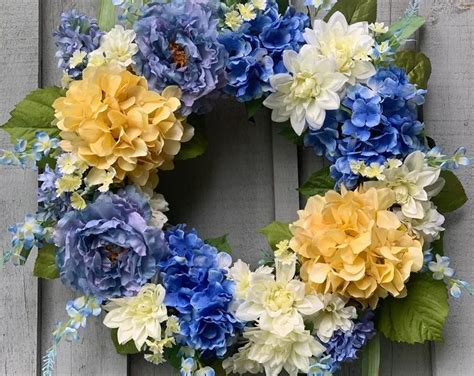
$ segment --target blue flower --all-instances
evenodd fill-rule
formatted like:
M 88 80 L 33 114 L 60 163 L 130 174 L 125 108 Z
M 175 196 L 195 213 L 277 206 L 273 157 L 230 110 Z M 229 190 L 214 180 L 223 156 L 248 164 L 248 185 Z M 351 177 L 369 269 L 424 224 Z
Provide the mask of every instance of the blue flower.
M 182 100 L 185 106 L 183 110 L 185 114 L 189 114 L 196 100 L 205 96 L 224 85 L 225 77 L 226 52 L 223 46 L 217 40 L 218 35 L 217 30 L 218 19 L 210 4 L 188 0 L 179 0 L 167 3 L 154 2 L 144 9 L 142 14 L 134 26 L 137 35 L 136 40 L 139 50 L 135 58 L 137 72 L 147 79 L 151 88 L 161 91 L 167 86 L 176 85 L 180 87 L 183 93 Z
M 374 315 L 372 311 L 365 311 L 354 323 L 352 330 L 345 332 L 341 330 L 337 331 L 326 345 L 325 355 L 326 353 L 329 357 L 329 362 L 332 374 L 339 369 L 341 364 L 347 361 L 357 359 L 357 354 L 375 334 L 375 331 L 373 319 Z
M 168 307 L 173 307 L 179 312 L 181 333 L 178 339 L 179 343 L 199 351 L 205 356 L 211 355 L 220 357 L 225 354 L 228 346 L 233 343 L 234 339 L 243 326 L 229 310 L 233 297 L 234 283 L 226 278 L 227 270 L 220 267 L 221 258 L 217 249 L 204 243 L 198 236 L 195 230 L 187 230 L 185 226 L 181 225 L 167 231 L 166 236 L 171 252 L 169 258 L 161 262 L 161 276 L 167 292 L 165 303 Z
M 56 56 L 59 60 L 59 65 L 72 79 L 80 79 L 82 76 L 82 72 L 86 65 L 86 63 L 73 67 L 70 66 L 70 60 L 75 51 L 81 51 L 86 53 L 90 53 L 98 48 L 100 44 L 100 39 L 103 34 L 100 30 L 96 20 L 74 10 L 70 12 L 62 14 L 60 24 L 58 28 L 53 34 L 58 49 Z
M 333 158 L 337 147 L 339 135 L 338 111 L 328 111 L 323 126 L 319 129 L 308 128 L 308 130 L 304 137 L 304 145 L 307 147 L 311 147 L 316 155 L 321 156 L 325 155 L 330 160 Z
M 36 160 L 38 161 L 48 156 L 51 151 L 57 149 L 59 146 L 59 140 L 56 138 L 52 138 L 45 132 L 37 132 L 35 136 L 35 142 L 33 145 L 33 149 L 36 154 Z
M 47 164 L 43 172 L 43 173 L 38 176 L 38 180 L 40 183 L 37 193 L 38 207 L 38 215 L 41 220 L 46 221 L 52 220 L 56 221 L 67 212 L 72 210 L 69 193 L 64 193 L 58 196 L 56 192 L 56 181 L 63 176 L 58 167 L 54 170 Z
M 309 19 L 307 15 L 298 12 L 290 6 L 284 15 L 278 15 L 278 5 L 273 1 L 268 1 L 266 9 L 262 12 L 258 12 L 255 19 L 243 23 L 239 30 L 235 31 L 225 30 L 218 39 L 225 47 L 229 55 L 226 69 L 227 73 L 227 84 L 225 92 L 243 102 L 258 99 L 271 90 L 269 79 L 273 74 L 286 72 L 282 57 L 283 51 L 288 50 L 298 51 L 304 43 L 303 32 L 309 25 Z
M 142 210 L 142 203 L 136 201 L 136 195 L 125 191 L 118 194 L 107 193 L 99 195 L 95 201 L 82 211 L 72 211 L 63 216 L 56 227 L 54 236 L 56 245 L 58 249 L 56 260 L 63 283 L 74 289 L 102 300 L 117 297 L 135 295 L 141 287 L 157 274 L 159 262 L 169 251 L 162 231 L 147 225 L 147 210 Z

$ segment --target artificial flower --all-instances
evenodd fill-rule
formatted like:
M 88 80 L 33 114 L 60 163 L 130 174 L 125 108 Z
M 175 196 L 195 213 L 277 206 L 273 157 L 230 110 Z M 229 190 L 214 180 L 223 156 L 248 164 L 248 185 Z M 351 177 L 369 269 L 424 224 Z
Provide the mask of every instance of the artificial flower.
M 252 275 L 257 274 L 270 274 L 274 271 L 272 268 L 265 266 L 261 266 L 254 272 L 250 271 L 250 266 L 241 260 L 239 259 L 229 270 L 228 278 L 234 281 L 235 285 L 235 291 L 234 295 L 237 300 L 245 300 L 249 291 Z
M 163 286 L 154 284 L 145 284 L 139 291 L 136 296 L 111 299 L 109 303 L 105 305 L 105 310 L 108 312 L 104 319 L 104 325 L 109 328 L 114 329 L 118 329 L 117 334 L 117 339 L 120 344 L 125 344 L 133 339 L 136 349 L 142 349 L 147 339 L 160 340 L 162 335 L 161 324 L 168 320 L 167 308 L 163 303 L 166 292 Z
M 431 261 L 428 266 L 429 270 L 433 273 L 433 279 L 438 280 L 442 280 L 446 277 L 451 278 L 454 274 L 454 269 L 449 267 L 450 263 L 449 257 L 436 254 L 436 261 Z
M 91 54 L 90 65 L 98 66 L 107 63 L 116 63 L 123 67 L 127 67 L 132 64 L 132 58 L 138 51 L 138 47 L 134 40 L 136 36 L 135 32 L 132 30 L 125 30 L 123 26 L 117 25 L 101 37 L 100 46 L 98 49 Z
M 87 60 L 86 55 L 95 50 L 99 47 L 100 39 L 102 35 L 96 20 L 75 11 L 61 14 L 61 21 L 59 27 L 53 34 L 56 45 L 58 49 L 56 56 L 59 60 L 59 65 L 71 79 L 80 79 L 84 68 L 87 64 Z M 75 55 L 74 61 L 70 62 L 74 55 Z
M 83 80 L 73 82 L 65 97 L 58 98 L 53 104 L 58 127 L 61 131 L 62 140 L 60 145 L 64 151 L 72 152 L 90 166 L 102 170 L 108 170 L 113 167 L 116 172 L 114 182 L 121 182 L 127 177 L 134 183 L 140 186 L 150 185 L 155 187 L 158 179 L 156 169 L 173 169 L 173 158 L 178 153 L 185 138 L 185 127 L 174 113 L 180 108 L 179 91 L 174 88 L 168 88 L 160 94 L 148 90 L 146 80 L 116 66 L 103 66 L 98 68 L 92 67 L 85 70 Z
M 198 351 L 205 356 L 215 356 L 222 357 L 233 342 L 243 326 L 230 310 L 233 298 L 234 282 L 226 278 L 227 270 L 220 267 L 217 249 L 204 243 L 194 230 L 188 230 L 182 225 L 168 230 L 165 235 L 170 248 L 170 255 L 161 262 L 161 276 L 167 292 L 165 300 L 166 305 L 175 309 L 180 313 L 180 333 L 177 339 L 180 345 L 187 346 Z
M 115 194 L 109 193 L 102 194 L 82 211 L 71 211 L 62 216 L 55 229 L 54 240 L 58 248 L 56 260 L 62 282 L 66 285 L 85 294 L 90 294 L 100 299 L 107 299 L 135 295 L 157 273 L 159 261 L 169 252 L 162 230 L 147 226 L 151 211 L 146 199 L 131 186 Z
M 309 320 L 313 323 L 314 327 L 313 333 L 323 342 L 328 342 L 336 331 L 340 330 L 344 332 L 350 331 L 353 326 L 353 321 L 351 321 L 357 317 L 357 312 L 355 307 L 347 305 L 348 299 L 335 294 L 321 294 L 320 298 L 323 303 L 324 307 L 310 317 Z
M 107 170 L 103 170 L 93 167 L 89 172 L 85 180 L 86 184 L 89 186 L 101 186 L 97 189 L 101 192 L 106 192 L 109 190 L 110 186 L 113 182 L 116 175 L 115 168 L 111 167 Z
M 277 266 L 276 275 L 259 273 L 251 275 L 249 288 L 246 298 L 236 309 L 236 317 L 242 321 L 257 321 L 258 325 L 261 329 L 283 337 L 296 330 L 304 330 L 304 325 L 303 316 L 307 316 L 312 315 L 323 308 L 323 304 L 317 295 L 305 293 L 305 284 L 295 278 L 295 259 L 292 264 L 286 268 Z
M 405 283 L 412 272 L 419 271 L 423 265 L 422 243 L 402 225 L 395 213 L 388 210 L 396 202 L 394 193 L 389 189 L 362 189 L 355 191 L 348 191 L 342 187 L 342 192 L 329 191 L 323 196 L 314 196 L 309 199 L 304 210 L 298 211 L 299 219 L 289 226 L 293 236 L 289 246 L 302 257 L 301 277 L 310 287 L 321 293 L 334 293 L 353 298 L 363 303 L 375 307 L 379 298 L 383 298 L 390 294 L 396 297 L 405 292 Z
M 227 374 L 248 374 L 246 373 L 257 374 L 263 372 L 263 366 L 259 362 L 254 360 L 249 357 L 252 346 L 250 342 L 245 345 L 239 348 L 238 352 L 237 352 L 231 357 L 224 359 L 222 365 Z
M 442 188 L 439 184 L 435 186 L 439 179 L 441 170 L 440 168 L 428 166 L 425 158 L 425 154 L 417 150 L 408 156 L 400 167 L 387 169 L 383 172 L 383 179 L 376 182 L 368 182 L 367 187 L 386 187 L 391 189 L 395 193 L 396 203 L 400 205 L 402 214 L 408 218 L 423 219 L 425 215 L 425 211 L 422 204 L 427 203 L 430 198 Z
M 252 0 L 252 5 L 257 9 L 262 11 L 266 9 L 268 0 Z
M 299 373 L 307 373 L 310 365 L 310 359 L 321 354 L 324 350 L 324 346 L 319 343 L 309 332 L 301 329 L 293 331 L 282 337 L 274 333 L 256 328 L 247 328 L 243 335 L 250 343 L 248 349 L 243 348 L 247 353 L 248 359 L 262 365 L 265 370 L 266 375 L 273 376 L 278 376 L 283 369 L 291 376 L 295 376 Z M 246 370 L 237 370 L 239 373 Z
M 369 29 L 373 32 L 379 34 L 384 34 L 388 32 L 389 28 L 382 22 L 374 22 L 376 23 L 372 23 L 369 25 Z
M 237 31 L 240 27 L 244 21 L 242 17 L 239 12 L 233 10 L 225 14 L 225 25 L 231 29 L 233 31 Z
M 244 4 L 237 4 L 237 8 L 241 16 L 244 21 L 250 21 L 256 18 L 256 15 L 255 8 L 252 3 L 248 3 Z
M 312 6 L 318 10 L 321 9 L 327 11 L 331 9 L 335 4 L 338 0 L 304 0 L 304 5 L 308 6 Z
M 304 36 L 308 44 L 316 49 L 315 55 L 328 59 L 333 59 L 336 63 L 337 72 L 338 71 L 346 76 L 349 84 L 353 85 L 358 81 L 363 81 L 375 74 L 375 69 L 370 60 L 374 40 L 370 34 L 367 22 L 360 22 L 349 25 L 344 15 L 338 11 L 333 14 L 327 22 L 320 20 L 315 20 L 312 29 L 307 29 Z
M 139 50 L 135 58 L 135 70 L 147 79 L 150 87 L 158 91 L 163 91 L 168 85 L 177 86 L 181 89 L 183 105 L 182 111 L 185 115 L 189 114 L 197 101 L 224 85 L 225 77 L 226 51 L 217 39 L 218 35 L 217 29 L 218 19 L 211 7 L 213 2 L 183 0 L 170 2 L 153 2 L 144 7 L 141 15 L 134 25 L 134 29 L 137 35 L 136 40 Z
M 309 46 L 304 46 L 299 53 L 292 51 L 284 51 L 283 60 L 288 73 L 276 74 L 269 79 L 274 91 L 264 102 L 264 105 L 272 110 L 272 120 L 278 122 L 290 121 L 293 128 L 297 134 L 301 135 L 308 125 L 312 128 L 322 128 L 326 115 L 326 110 L 337 110 L 340 105 L 339 91 L 344 85 L 347 79 L 343 74 L 337 72 L 333 60 L 320 59 L 315 49 Z

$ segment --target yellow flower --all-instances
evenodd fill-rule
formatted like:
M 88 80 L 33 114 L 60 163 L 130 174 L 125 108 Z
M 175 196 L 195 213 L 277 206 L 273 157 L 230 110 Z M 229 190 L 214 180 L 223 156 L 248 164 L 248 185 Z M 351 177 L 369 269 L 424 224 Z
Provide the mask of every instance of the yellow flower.
M 161 95 L 148 89 L 146 80 L 116 65 L 108 65 L 99 67 L 89 67 L 84 71 L 83 79 L 72 83 L 65 97 L 58 98 L 53 105 L 56 111 L 57 125 L 61 132 L 62 141 L 60 145 L 65 152 L 73 152 L 90 166 L 106 171 L 112 167 L 116 170 L 115 182 L 121 182 L 127 177 L 134 183 L 140 186 L 150 185 L 154 187 L 158 184 L 157 167 L 164 170 L 172 169 L 174 156 L 178 153 L 186 135 L 185 128 L 175 113 L 180 106 L 180 90 L 172 87 L 166 88 Z
M 86 208 L 87 205 L 85 200 L 84 199 L 79 193 L 75 192 L 71 195 L 71 205 L 74 209 L 78 210 L 82 210 Z
M 80 188 L 82 181 L 81 177 L 77 175 L 64 175 L 64 176 L 58 179 L 55 184 L 56 186 L 56 192 L 57 196 L 59 196 L 64 193 L 67 192 L 73 192 Z
M 113 182 L 114 176 L 115 178 L 116 173 L 115 169 L 111 167 L 109 170 L 101 170 L 93 167 L 86 177 L 85 181 L 88 186 L 93 186 L 100 185 L 99 190 L 101 192 L 107 192 L 110 186 Z
M 351 192 L 343 189 L 341 194 L 334 191 L 327 192 L 325 196 L 315 196 L 310 198 L 304 210 L 299 211 L 299 220 L 289 226 L 293 236 L 289 246 L 302 257 L 301 275 L 308 287 L 322 293 L 336 293 L 353 298 L 372 307 L 376 306 L 379 298 L 384 298 L 389 293 L 395 297 L 402 296 L 405 291 L 405 284 L 411 273 L 421 270 L 423 262 L 422 243 L 403 226 L 395 214 L 388 210 L 396 201 L 392 190 L 371 188 L 367 190 L 363 188 L 359 191 Z

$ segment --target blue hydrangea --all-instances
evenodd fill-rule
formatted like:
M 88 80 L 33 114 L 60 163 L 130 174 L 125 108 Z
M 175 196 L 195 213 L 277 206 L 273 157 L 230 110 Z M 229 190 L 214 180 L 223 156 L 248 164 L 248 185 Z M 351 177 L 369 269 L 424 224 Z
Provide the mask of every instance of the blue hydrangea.
M 309 27 L 309 17 L 289 6 L 284 15 L 279 15 L 277 2 L 269 0 L 266 8 L 263 12 L 259 11 L 255 19 L 243 23 L 238 31 L 225 30 L 219 39 L 229 54 L 229 58 L 226 69 L 228 82 L 225 91 L 242 102 L 259 98 L 271 90 L 269 79 L 273 74 L 286 72 L 282 58 L 283 51 L 288 50 L 298 51 L 304 43 L 303 33 L 306 27 Z
M 58 223 L 55 230 L 54 238 L 58 251 L 56 259 L 62 282 L 68 286 L 85 294 L 94 296 L 101 300 L 117 297 L 135 295 L 145 283 L 149 282 L 158 272 L 158 264 L 169 252 L 163 232 L 157 228 L 147 226 L 149 209 L 143 207 L 144 199 L 137 199 L 139 194 L 131 189 L 115 194 L 105 193 L 98 196 L 96 200 L 81 211 L 72 211 L 65 214 Z
M 328 118 L 321 129 L 316 130 L 310 128 L 305 136 L 305 146 L 312 147 L 317 155 L 324 155 L 332 162 L 331 175 L 337 182 L 337 186 L 344 184 L 347 188 L 352 189 L 358 184 L 360 177 L 351 171 L 351 162 L 362 161 L 368 166 L 372 163 L 383 164 L 387 159 L 394 158 L 402 159 L 416 150 L 425 150 L 424 138 L 423 134 L 424 126 L 418 119 L 418 110 L 417 106 L 423 104 L 425 91 L 417 89 L 416 85 L 409 83 L 407 75 L 402 69 L 395 67 L 379 68 L 375 75 L 369 79 L 367 85 L 358 84 L 348 89 L 346 95 L 342 101 L 343 110 L 328 114 Z
M 217 26 L 219 21 L 211 2 L 184 0 L 178 0 L 169 3 L 161 2 L 150 3 L 148 7 L 143 9 L 142 14 L 134 26 L 137 35 L 136 42 L 139 48 L 139 52 L 135 57 L 136 71 L 147 79 L 150 87 L 161 92 L 166 86 L 173 85 L 179 86 L 183 94 L 182 99 L 184 106 L 183 113 L 190 114 L 196 100 L 204 97 L 225 84 L 225 69 L 227 53 L 222 45 L 217 41 L 218 35 Z
M 230 311 L 230 305 L 233 299 L 234 283 L 226 278 L 227 271 L 221 264 L 221 257 L 216 248 L 206 244 L 198 236 L 195 230 L 188 230 L 183 224 L 167 231 L 165 236 L 170 248 L 170 257 L 161 263 L 161 276 L 167 292 L 165 300 L 165 304 L 176 309 L 179 313 L 181 332 L 178 339 L 179 343 L 201 352 L 202 356 L 223 356 L 243 326 Z
M 325 355 L 329 356 L 325 364 L 330 364 L 330 371 L 333 373 L 340 369 L 340 365 L 345 362 L 357 359 L 358 351 L 362 349 L 365 345 L 375 334 L 375 329 L 373 319 L 374 315 L 372 311 L 365 311 L 354 323 L 352 330 L 345 332 L 341 330 L 335 332 L 330 340 L 326 345 Z
M 82 51 L 86 53 L 90 53 L 98 48 L 100 44 L 100 39 L 103 34 L 100 30 L 96 20 L 86 15 L 73 10 L 72 12 L 62 13 L 59 27 L 53 34 L 56 45 L 58 49 L 56 55 L 59 60 L 59 67 L 63 69 L 72 79 L 80 79 L 82 76 L 82 72 L 87 64 L 87 61 L 75 67 L 71 67 L 69 62 L 75 51 Z

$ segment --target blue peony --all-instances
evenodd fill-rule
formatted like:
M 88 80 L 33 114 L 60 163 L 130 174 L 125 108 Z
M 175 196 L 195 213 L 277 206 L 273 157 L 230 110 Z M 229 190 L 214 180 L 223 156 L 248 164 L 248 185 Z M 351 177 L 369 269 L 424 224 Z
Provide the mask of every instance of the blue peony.
M 217 249 L 204 243 L 198 236 L 195 230 L 188 230 L 182 225 L 173 228 L 166 232 L 166 236 L 171 252 L 169 257 L 161 262 L 161 276 L 167 292 L 165 302 L 168 307 L 173 307 L 179 312 L 181 333 L 178 339 L 179 343 L 202 352 L 202 356 L 223 356 L 226 352 L 229 345 L 233 343 L 235 337 L 243 327 L 242 323 L 238 321 L 230 311 L 230 305 L 233 299 L 234 283 L 226 278 L 227 271 L 225 267 L 230 263 L 226 254 L 218 253 Z
M 410 84 L 406 74 L 402 69 L 395 67 L 380 68 L 374 76 L 369 79 L 367 85 L 358 84 L 349 88 L 342 102 L 343 110 L 328 115 L 328 119 L 320 130 L 309 129 L 304 139 L 306 147 L 312 147 L 317 155 L 324 155 L 332 162 L 331 175 L 337 182 L 337 186 L 344 185 L 350 189 L 357 186 L 360 176 L 351 171 L 351 162 L 363 161 L 367 165 L 373 163 L 382 164 L 391 158 L 403 159 L 412 152 L 425 149 L 423 132 L 424 126 L 418 119 L 417 106 L 423 104 L 425 91 L 417 89 L 416 85 Z
M 74 67 L 71 67 L 69 62 L 75 51 L 82 51 L 86 53 L 90 53 L 98 48 L 100 44 L 100 39 L 103 34 L 100 30 L 96 20 L 73 10 L 73 11 L 62 14 L 60 24 L 58 28 L 53 34 L 54 39 L 58 49 L 56 56 L 59 60 L 59 67 L 63 69 L 72 79 L 80 79 L 82 76 L 82 70 L 86 67 L 87 62 Z
M 326 362 L 330 367 L 330 371 L 333 373 L 340 369 L 340 365 L 345 362 L 357 359 L 357 354 L 375 334 L 375 329 L 373 319 L 374 315 L 372 311 L 365 311 L 360 318 L 355 321 L 352 330 L 345 332 L 341 330 L 335 332 L 330 340 L 326 345 L 325 355 L 328 357 Z
M 56 245 L 59 249 L 56 260 L 62 281 L 68 286 L 86 295 L 92 295 L 100 299 L 108 299 L 116 297 L 135 295 L 143 285 L 156 275 L 161 260 L 169 251 L 162 231 L 147 225 L 150 209 L 138 192 L 131 187 L 116 194 L 106 193 L 99 195 L 95 201 L 82 211 L 72 211 L 65 214 L 56 227 L 54 236 Z
M 304 43 L 303 33 L 306 27 L 309 27 L 309 19 L 307 15 L 298 12 L 290 6 L 283 16 L 278 14 L 278 5 L 273 1 L 268 1 L 266 9 L 258 13 L 255 19 L 243 23 L 239 30 L 235 31 L 225 30 L 218 39 L 225 47 L 229 55 L 227 66 L 227 85 L 225 89 L 226 93 L 235 97 L 240 101 L 244 102 L 259 98 L 272 89 L 268 79 L 274 74 L 286 72 L 282 57 L 283 51 L 288 50 L 298 51 Z
M 179 86 L 183 92 L 182 100 L 185 106 L 183 113 L 190 114 L 195 101 L 207 95 L 225 84 L 226 50 L 217 40 L 218 34 L 217 29 L 218 19 L 212 6 L 212 2 L 200 2 L 188 0 L 179 0 L 171 2 L 153 2 L 143 9 L 142 14 L 134 26 L 137 35 L 136 42 L 139 48 L 139 52 L 135 57 L 136 71 L 147 79 L 151 88 L 161 92 L 166 86 L 175 85 Z

